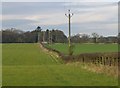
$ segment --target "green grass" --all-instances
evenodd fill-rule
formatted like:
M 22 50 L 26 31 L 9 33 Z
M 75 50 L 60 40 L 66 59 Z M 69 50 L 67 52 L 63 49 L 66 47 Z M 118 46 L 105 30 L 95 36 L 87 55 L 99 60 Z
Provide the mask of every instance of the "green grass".
M 117 52 L 118 50 L 118 45 L 116 44 L 72 44 L 74 45 L 74 49 L 72 50 L 74 50 L 74 54 L 87 53 L 101 52 Z M 47 45 L 46 46 L 57 50 L 63 53 L 68 54 L 68 44 L 56 43 L 57 44 Z
M 69 64 L 61 64 L 61 62 L 56 62 L 54 61 L 52 57 L 41 49 L 38 44 L 3 44 L 3 54 L 2 52 L 3 58 L 3 69 L 2 67 L 3 75 L 3 86 L 112 86 L 117 85 L 117 78 L 114 78 L 110 76 L 106 76 L 105 74 L 101 74 L 90 72 L 81 68 L 81 65 Z M 59 61 L 59 57 L 58 60 Z
M 14 66 L 19 65 L 23 65 L 21 66 L 26 65 L 36 65 L 47 64 L 51 64 L 56 63 L 52 58 L 51 56 L 45 53 L 41 50 L 39 45 L 35 44 L 3 44 L 3 65 L 13 65 L 11 66 L 16 65 Z

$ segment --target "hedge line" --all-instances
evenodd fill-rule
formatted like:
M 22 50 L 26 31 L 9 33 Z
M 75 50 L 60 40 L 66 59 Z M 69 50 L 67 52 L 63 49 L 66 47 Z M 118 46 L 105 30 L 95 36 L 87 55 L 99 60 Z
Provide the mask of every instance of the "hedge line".
M 77 61 L 84 63 L 90 63 L 97 64 L 106 65 L 113 66 L 117 66 L 120 61 L 120 53 L 114 52 L 110 52 L 112 53 L 86 53 L 78 55 L 68 56 L 63 55 L 62 57 L 66 62 Z
M 85 53 L 77 55 L 65 55 L 65 54 L 58 51 L 54 49 L 46 47 L 42 44 L 41 44 L 43 47 L 50 51 L 57 53 L 65 62 L 66 63 L 70 62 L 77 61 L 84 63 L 88 63 L 99 64 L 103 65 L 116 66 L 120 64 L 120 52 L 113 52 L 99 53 Z

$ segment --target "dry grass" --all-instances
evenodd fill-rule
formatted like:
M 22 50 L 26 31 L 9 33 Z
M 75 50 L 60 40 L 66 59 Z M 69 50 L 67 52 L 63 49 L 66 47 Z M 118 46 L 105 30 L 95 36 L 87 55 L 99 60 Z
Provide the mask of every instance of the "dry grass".
M 65 64 L 67 65 L 74 65 L 76 67 L 81 67 L 83 69 L 88 70 L 88 71 L 102 74 L 107 74 L 105 75 L 111 76 L 117 78 L 118 78 L 118 66 L 109 66 L 105 65 L 107 66 L 101 65 L 97 65 L 89 63 L 84 63 L 76 62 L 72 63 L 74 62 L 70 63 Z
M 90 64 L 83 64 L 82 67 L 84 69 L 86 69 L 93 72 L 97 73 L 101 73 L 106 74 L 110 76 L 113 76 L 117 78 L 118 76 L 118 66 L 109 66 L 105 65 L 107 66 L 101 65 L 97 65 L 89 63 Z

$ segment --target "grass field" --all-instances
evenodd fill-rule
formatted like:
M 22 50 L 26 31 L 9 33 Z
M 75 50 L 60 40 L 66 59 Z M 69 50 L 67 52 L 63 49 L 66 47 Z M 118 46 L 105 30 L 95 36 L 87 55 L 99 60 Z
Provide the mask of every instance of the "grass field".
M 74 47 L 73 52 L 74 50 L 74 54 L 87 53 L 100 52 L 118 52 L 118 44 L 73 44 Z M 47 47 L 55 49 L 66 54 L 68 54 L 68 44 L 58 43 L 50 45 L 46 45 Z
M 3 44 L 3 53 L 2 51 L 3 58 L 2 56 L 3 64 L 2 70 L 3 72 L 3 86 L 112 86 L 117 85 L 117 78 L 116 78 L 110 76 L 106 76 L 105 74 L 94 73 L 81 68 L 81 65 L 77 65 L 77 67 L 74 63 L 68 64 L 61 64 L 61 61 L 57 57 L 58 62 L 55 61 L 53 57 L 51 57 L 51 55 L 42 50 L 38 44 Z M 61 48 L 63 48 L 62 46 Z

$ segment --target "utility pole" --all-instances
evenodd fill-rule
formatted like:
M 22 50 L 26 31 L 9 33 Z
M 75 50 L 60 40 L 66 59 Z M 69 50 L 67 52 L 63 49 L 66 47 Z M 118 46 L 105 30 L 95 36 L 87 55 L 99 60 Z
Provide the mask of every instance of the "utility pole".
M 50 29 L 49 31 L 49 46 L 50 44 Z
M 37 28 L 38 36 L 37 40 L 38 39 L 37 41 L 39 44 L 40 40 L 40 33 L 42 29 L 40 29 L 42 28 L 38 26 Z
M 49 31 L 49 45 L 53 44 L 52 43 L 52 31 Z
M 40 33 L 38 31 L 38 44 L 40 41 Z
M 66 18 L 67 16 L 69 21 L 69 27 L 68 25 L 69 29 L 69 35 L 68 39 L 69 43 L 69 49 L 71 46 L 71 38 L 70 40 L 71 34 L 71 18 L 73 15 L 74 14 L 70 12 L 70 8 L 68 11 L 68 14 L 65 14 Z
M 51 36 L 50 34 L 51 40 L 50 38 L 51 41 L 51 45 L 52 43 L 52 30 L 51 32 Z
M 43 31 L 43 44 L 45 41 L 45 31 Z

